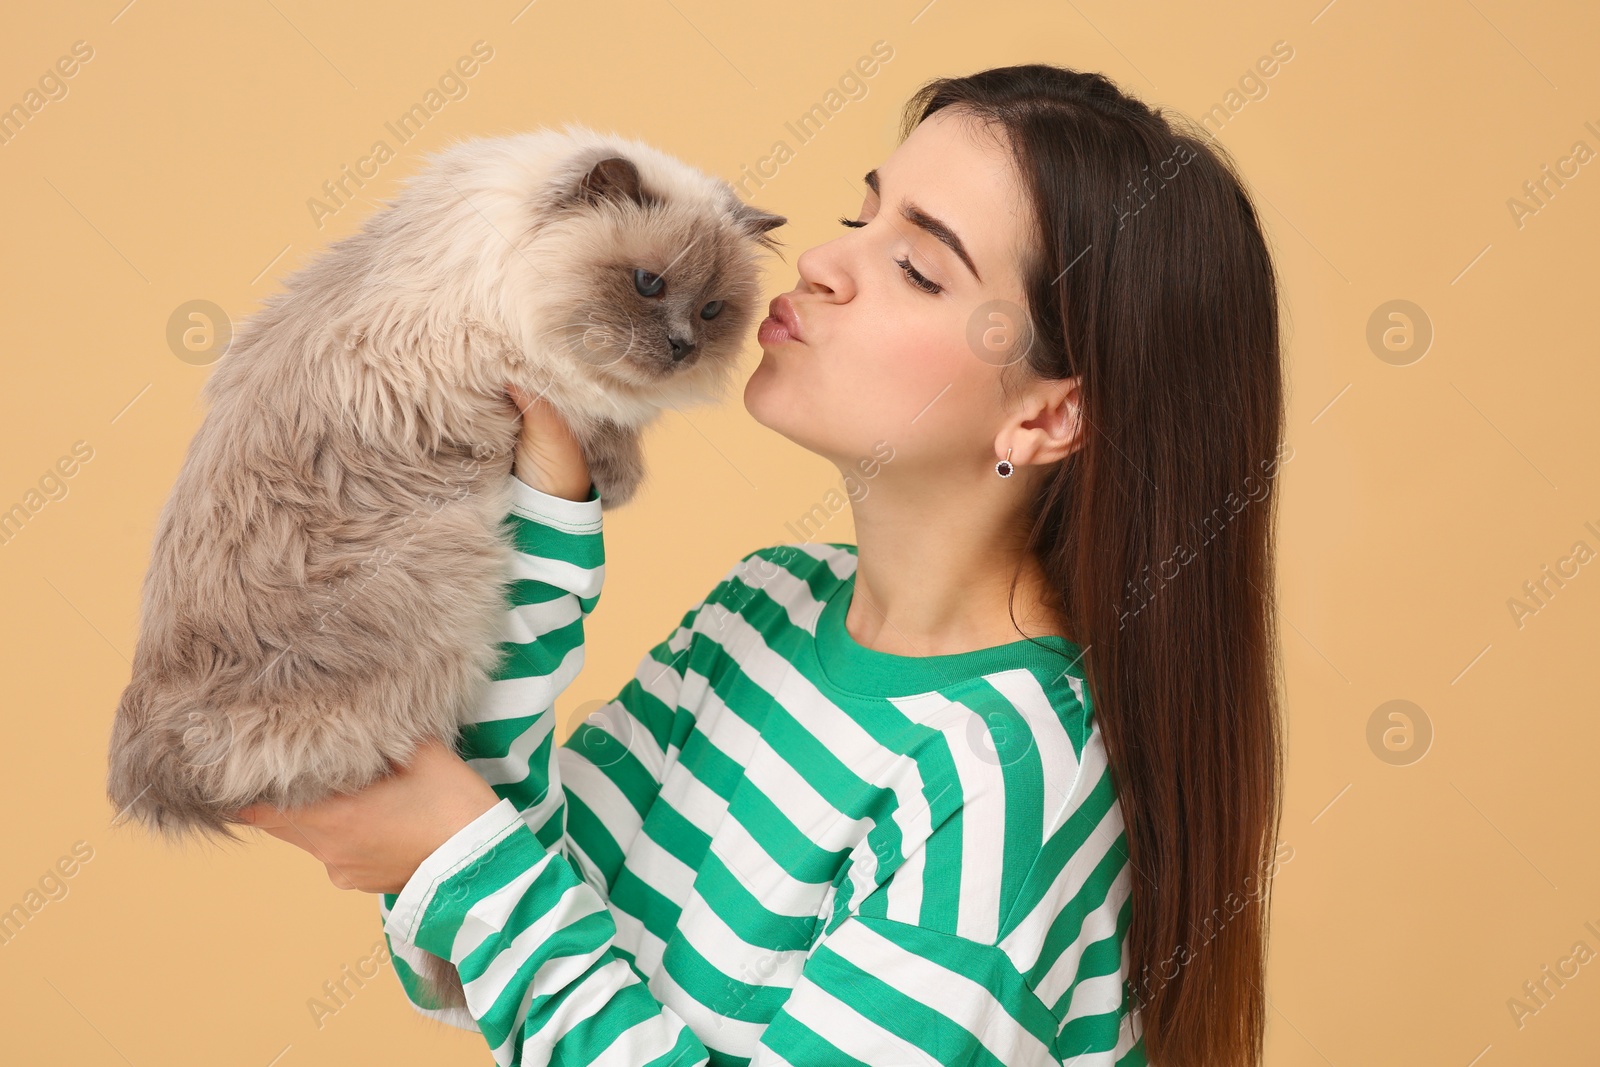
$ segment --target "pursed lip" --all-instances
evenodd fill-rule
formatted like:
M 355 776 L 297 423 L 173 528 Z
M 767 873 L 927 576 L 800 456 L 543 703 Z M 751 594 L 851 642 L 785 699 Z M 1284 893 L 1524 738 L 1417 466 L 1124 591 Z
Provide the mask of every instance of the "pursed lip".
M 769 314 L 783 323 L 793 340 L 804 341 L 804 336 L 801 329 L 799 318 L 793 305 L 786 295 L 779 294 L 769 303 Z

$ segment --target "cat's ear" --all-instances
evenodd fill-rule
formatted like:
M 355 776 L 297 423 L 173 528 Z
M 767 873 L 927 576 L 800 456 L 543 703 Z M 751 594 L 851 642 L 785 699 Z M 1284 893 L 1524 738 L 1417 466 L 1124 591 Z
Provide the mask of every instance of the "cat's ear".
M 769 235 L 769 231 L 787 223 L 787 218 L 741 202 L 734 207 L 734 222 L 739 231 L 769 250 L 777 251 L 778 241 Z
M 582 175 L 573 193 L 573 200 L 589 206 L 608 199 L 620 203 L 630 201 L 645 206 L 657 199 L 644 190 L 639 172 L 635 164 L 624 157 L 614 156 L 597 161 Z

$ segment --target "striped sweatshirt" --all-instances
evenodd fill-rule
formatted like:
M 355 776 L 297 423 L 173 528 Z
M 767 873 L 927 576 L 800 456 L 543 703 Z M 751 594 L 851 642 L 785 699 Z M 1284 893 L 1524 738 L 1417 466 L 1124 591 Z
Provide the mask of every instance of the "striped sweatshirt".
M 543 493 L 510 476 L 512 560 L 501 665 L 457 748 L 501 799 L 427 858 L 398 894 L 381 895 L 382 925 L 401 984 L 418 1012 L 484 1035 L 496 1064 L 715 1065 L 1146 1065 L 1124 947 L 1132 903 L 1124 827 L 1076 645 L 1054 635 L 950 655 L 905 658 L 858 645 L 845 627 L 857 560 L 854 544 L 783 543 L 746 554 L 642 661 L 620 693 L 556 744 L 553 702 L 583 665 L 583 624 L 597 603 L 605 570 L 599 494 L 578 502 Z M 414 971 L 420 949 L 451 960 L 463 979 L 467 1009 L 441 1009 L 427 1000 Z

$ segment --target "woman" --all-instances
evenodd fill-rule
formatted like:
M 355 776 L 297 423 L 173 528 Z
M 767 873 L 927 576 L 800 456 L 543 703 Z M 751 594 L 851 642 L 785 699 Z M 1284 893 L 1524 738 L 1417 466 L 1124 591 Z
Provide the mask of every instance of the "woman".
M 756 420 L 837 464 L 850 486 L 858 544 L 780 544 L 748 553 L 643 661 L 615 701 L 554 746 L 552 701 L 582 665 L 582 623 L 598 597 L 603 558 L 599 501 L 570 433 L 544 405 L 526 399 L 510 523 L 518 543 L 506 665 L 460 747 L 425 746 L 408 769 L 359 793 L 290 812 L 249 808 L 254 824 L 317 855 L 336 886 L 383 893 L 385 932 L 408 993 L 419 946 L 458 965 L 470 1012 L 426 1012 L 483 1032 L 498 1063 L 1019 1064 L 1259 1064 L 1264 1025 L 1265 881 L 1276 835 L 1281 771 L 1272 620 L 1271 514 L 1282 427 L 1276 286 L 1258 218 L 1225 156 L 1093 74 L 1029 64 L 930 82 L 908 104 L 902 144 L 870 174 L 862 212 L 839 237 L 798 257 L 799 284 L 775 300 L 744 402 Z

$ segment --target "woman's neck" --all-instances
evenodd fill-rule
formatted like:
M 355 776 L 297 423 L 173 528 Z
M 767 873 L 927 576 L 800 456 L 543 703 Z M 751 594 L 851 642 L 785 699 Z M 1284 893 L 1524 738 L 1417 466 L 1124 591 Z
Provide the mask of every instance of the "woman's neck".
M 1015 517 L 1003 515 L 998 507 L 989 511 L 953 495 L 917 500 L 899 499 L 875 486 L 871 495 L 854 506 L 858 561 L 853 598 L 844 624 L 858 644 L 894 655 L 923 656 L 959 653 L 1049 634 L 1070 637 L 1038 560 L 1026 548 Z M 1014 576 L 1016 580 L 1013 624 L 1008 603 Z

